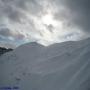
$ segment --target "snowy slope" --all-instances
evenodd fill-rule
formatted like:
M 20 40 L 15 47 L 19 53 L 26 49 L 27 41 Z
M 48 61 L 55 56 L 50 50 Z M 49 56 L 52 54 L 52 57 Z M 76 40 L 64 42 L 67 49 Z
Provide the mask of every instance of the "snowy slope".
M 19 90 L 90 90 L 90 39 L 88 39 L 84 40 L 75 42 L 72 41 L 66 42 L 60 44 L 56 44 L 46 47 L 43 46 L 36 43 L 35 42 L 23 45 L 19 47 L 12 52 L 7 53 L 0 57 L 0 87 L 11 86 L 18 86 L 19 88 Z

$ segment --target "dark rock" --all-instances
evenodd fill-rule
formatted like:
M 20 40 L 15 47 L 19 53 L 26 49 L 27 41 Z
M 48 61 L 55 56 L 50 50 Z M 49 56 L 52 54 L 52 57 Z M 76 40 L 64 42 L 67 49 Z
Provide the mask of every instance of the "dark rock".
M 2 47 L 0 47 L 0 56 L 5 53 L 8 52 L 12 51 L 14 49 L 9 48 L 9 49 Z

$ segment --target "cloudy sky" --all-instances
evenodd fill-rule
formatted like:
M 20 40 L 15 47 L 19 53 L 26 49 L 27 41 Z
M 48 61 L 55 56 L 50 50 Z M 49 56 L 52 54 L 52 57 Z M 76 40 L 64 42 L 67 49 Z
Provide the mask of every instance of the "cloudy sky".
M 46 46 L 54 43 L 58 43 L 60 42 L 72 40 L 76 41 L 77 40 L 84 39 L 90 36 L 90 0 L 0 0 L 0 46 L 15 47 L 25 43 L 35 41 Z

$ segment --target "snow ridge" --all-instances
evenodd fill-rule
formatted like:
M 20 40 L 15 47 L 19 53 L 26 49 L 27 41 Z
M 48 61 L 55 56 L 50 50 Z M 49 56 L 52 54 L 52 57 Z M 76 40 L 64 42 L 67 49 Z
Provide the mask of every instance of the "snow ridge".
M 17 86 L 21 89 L 19 90 L 90 90 L 90 38 L 85 40 L 75 42 L 71 41 L 62 43 L 60 44 L 56 44 L 46 47 L 43 46 L 33 42 L 33 43 L 26 44 L 19 47 L 13 51 L 5 54 L 0 58 L 0 87 L 3 86 Z

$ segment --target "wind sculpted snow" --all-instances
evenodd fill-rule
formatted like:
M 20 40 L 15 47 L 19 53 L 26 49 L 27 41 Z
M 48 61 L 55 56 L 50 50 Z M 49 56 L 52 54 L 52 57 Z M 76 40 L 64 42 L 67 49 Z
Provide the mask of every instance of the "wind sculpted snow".
M 90 90 L 90 39 L 87 39 L 85 40 L 74 42 L 71 41 L 58 44 L 50 45 L 52 46 L 45 47 L 36 43 L 31 43 L 23 45 L 19 47 L 12 52 L 7 53 L 0 57 L 0 87 L 11 86 L 9 87 L 16 86 L 20 89 L 18 90 Z

